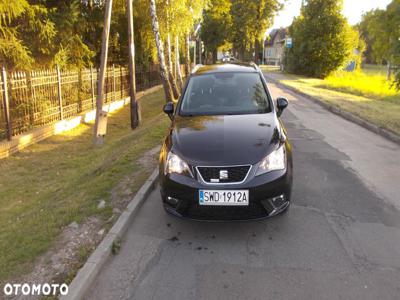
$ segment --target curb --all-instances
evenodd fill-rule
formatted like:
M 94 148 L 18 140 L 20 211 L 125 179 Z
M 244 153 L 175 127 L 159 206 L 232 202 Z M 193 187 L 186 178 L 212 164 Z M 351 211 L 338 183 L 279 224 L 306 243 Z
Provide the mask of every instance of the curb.
M 295 88 L 284 84 L 273 78 L 264 73 L 264 76 L 271 82 L 275 84 L 280 88 L 284 88 L 305 98 L 323 107 L 333 113 L 340 116 L 345 119 L 352 122 L 357 124 L 362 127 L 366 129 L 384 137 L 400 145 L 400 136 L 386 129 L 380 127 L 372 123 L 354 115 L 346 111 L 344 111 L 337 107 L 328 104 Z
M 155 188 L 158 177 L 158 169 L 157 167 L 135 195 L 126 208 L 119 217 L 117 221 L 94 251 L 89 257 L 83 267 L 78 272 L 69 286 L 68 291 L 69 289 L 68 295 L 59 297 L 60 300 L 83 299 L 86 293 L 111 254 L 112 246 L 115 240 L 119 239 L 123 236 L 136 213 L 146 198 Z

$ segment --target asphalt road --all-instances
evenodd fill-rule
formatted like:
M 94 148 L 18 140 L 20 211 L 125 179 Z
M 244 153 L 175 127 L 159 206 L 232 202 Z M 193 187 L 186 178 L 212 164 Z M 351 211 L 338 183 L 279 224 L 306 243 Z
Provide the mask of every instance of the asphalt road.
M 287 214 L 256 222 L 216 223 L 204 223 L 178 219 L 165 213 L 162 208 L 158 189 L 152 193 L 141 208 L 122 242 L 121 251 L 109 260 L 90 290 L 89 299 L 288 299 L 400 299 L 400 147 L 376 135 L 325 110 L 312 102 L 284 91 L 271 84 L 270 88 L 273 96 L 283 95 L 289 98 L 290 106 L 283 116 L 290 138 L 294 146 L 294 174 L 293 203 Z

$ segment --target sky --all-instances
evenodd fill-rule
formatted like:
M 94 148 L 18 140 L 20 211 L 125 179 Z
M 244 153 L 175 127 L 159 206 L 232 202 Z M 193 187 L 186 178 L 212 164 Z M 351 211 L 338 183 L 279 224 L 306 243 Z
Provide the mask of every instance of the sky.
M 359 22 L 363 13 L 376 8 L 385 8 L 393 0 L 344 0 L 344 4 L 343 13 L 347 18 L 350 24 L 353 25 Z M 273 27 L 269 31 L 273 28 L 286 27 L 292 23 L 293 17 L 299 15 L 302 0 L 287 0 L 284 8 L 275 18 Z

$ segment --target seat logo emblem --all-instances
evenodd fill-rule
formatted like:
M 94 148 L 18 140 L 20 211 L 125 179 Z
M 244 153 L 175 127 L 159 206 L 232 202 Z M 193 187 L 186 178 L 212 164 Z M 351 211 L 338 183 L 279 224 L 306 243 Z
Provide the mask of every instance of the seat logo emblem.
M 219 179 L 228 179 L 228 171 L 226 170 L 220 170 L 219 175 Z

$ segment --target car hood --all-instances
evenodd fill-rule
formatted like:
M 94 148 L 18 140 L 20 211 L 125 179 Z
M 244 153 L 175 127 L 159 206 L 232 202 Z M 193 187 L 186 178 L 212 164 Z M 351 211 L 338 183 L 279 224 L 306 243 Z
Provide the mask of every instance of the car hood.
M 229 165 L 254 164 L 260 161 L 269 153 L 271 145 L 275 145 L 279 139 L 279 123 L 276 117 L 272 112 L 265 114 L 239 115 L 215 116 L 199 116 L 187 117 L 175 116 L 172 126 L 171 133 L 172 151 L 177 154 L 191 165 Z

